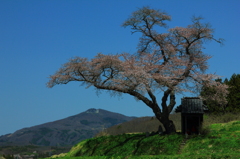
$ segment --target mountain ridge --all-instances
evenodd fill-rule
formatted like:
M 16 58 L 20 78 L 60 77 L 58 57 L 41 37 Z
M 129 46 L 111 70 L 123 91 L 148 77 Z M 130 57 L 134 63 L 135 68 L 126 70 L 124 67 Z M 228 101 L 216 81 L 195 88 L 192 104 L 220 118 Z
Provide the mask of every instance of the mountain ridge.
M 51 146 L 70 146 L 75 144 L 85 139 L 92 137 L 99 132 L 104 129 L 112 126 L 118 124 L 119 124 L 133 119 L 137 117 L 130 117 L 117 113 L 101 109 L 90 108 L 88 110 L 75 115 L 54 121 L 41 124 L 30 127 L 24 128 L 18 130 L 13 133 L 0 136 L 0 146 L 8 146 L 17 145 L 21 146 L 26 145 Z

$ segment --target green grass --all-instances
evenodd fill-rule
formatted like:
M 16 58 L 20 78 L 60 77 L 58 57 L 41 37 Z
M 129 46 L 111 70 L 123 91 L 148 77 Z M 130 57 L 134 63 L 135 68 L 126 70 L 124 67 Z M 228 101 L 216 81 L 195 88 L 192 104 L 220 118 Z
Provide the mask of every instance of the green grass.
M 187 141 L 180 151 L 181 142 L 185 140 L 185 136 L 180 134 L 162 135 L 157 135 L 146 137 L 145 133 L 133 134 L 125 134 L 114 136 L 103 136 L 95 138 L 85 140 L 74 146 L 68 153 L 57 156 L 53 156 L 50 158 L 73 159 L 81 159 L 85 158 L 90 159 L 116 159 L 121 158 L 132 159 L 136 158 L 141 159 L 165 159 L 179 159 L 183 158 L 188 159 L 223 159 L 227 158 L 232 159 L 236 159 L 240 158 L 240 121 L 231 121 L 233 122 L 213 124 L 209 126 L 210 133 L 205 135 L 199 135 L 191 136 Z
M 74 147 L 72 149 L 67 155 L 66 157 L 85 156 L 117 156 L 140 155 L 146 155 L 146 151 L 148 155 L 158 155 L 164 153 L 162 154 L 172 155 L 178 152 L 178 146 L 182 141 L 184 136 L 175 134 L 167 136 L 161 136 L 157 135 L 146 137 L 146 135 L 144 134 L 122 134 L 124 135 L 112 136 L 104 136 L 96 138 L 86 140 L 82 142 L 81 142 Z M 172 143 L 170 144 L 164 144 L 166 143 Z
M 223 124 L 212 124 L 210 127 L 211 133 L 205 136 L 197 136 L 189 140 L 188 141 L 183 151 L 184 154 L 193 154 L 198 155 L 205 154 L 203 155 L 213 156 L 221 154 L 223 156 L 228 157 L 226 156 L 231 156 L 234 154 L 238 156 L 240 159 L 240 121 L 234 121 L 236 122 L 231 122 Z

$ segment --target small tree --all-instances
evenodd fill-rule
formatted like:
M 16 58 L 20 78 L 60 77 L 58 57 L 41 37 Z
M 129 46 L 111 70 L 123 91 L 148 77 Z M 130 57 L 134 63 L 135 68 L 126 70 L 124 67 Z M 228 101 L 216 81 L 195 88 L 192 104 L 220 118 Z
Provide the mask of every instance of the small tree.
M 204 42 L 211 41 L 222 42 L 213 37 L 213 31 L 208 24 L 201 23 L 201 18 L 193 18 L 192 24 L 185 27 L 177 27 L 169 29 L 167 33 L 157 33 L 154 27 L 159 26 L 165 28 L 167 27 L 165 21 L 169 21 L 171 18 L 167 13 L 152 9 L 148 7 L 144 7 L 132 13 L 132 15 L 123 24 L 124 28 L 130 26 L 134 33 L 138 32 L 142 33 L 139 44 L 137 53 L 132 55 L 127 53 L 112 55 L 107 55 L 99 54 L 91 60 L 85 58 L 75 57 L 61 67 L 54 75 L 50 76 L 50 81 L 46 84 L 50 88 L 58 84 L 66 84 L 71 81 L 77 81 L 81 82 L 88 87 L 93 86 L 99 91 L 106 90 L 113 94 L 119 95 L 123 93 L 128 94 L 145 103 L 148 107 L 152 109 L 156 117 L 163 125 L 167 133 L 171 133 L 176 131 L 174 124 L 168 117 L 175 105 L 175 95 L 180 93 L 187 92 L 197 93 L 203 85 L 214 85 L 218 91 L 213 98 L 221 102 L 226 102 L 222 98 L 218 98 L 218 95 L 226 95 L 226 86 L 215 81 L 218 76 L 211 74 L 204 74 L 208 67 L 207 61 L 210 57 L 202 52 Z M 160 92 L 163 93 L 161 100 L 161 107 L 158 103 L 156 95 Z M 168 98 L 171 100 L 167 103 Z
M 213 97 L 218 91 L 216 87 L 217 86 L 211 85 L 213 86 L 209 85 L 204 85 L 201 89 L 200 96 L 204 98 L 203 103 L 205 105 L 206 105 L 210 113 L 218 114 L 221 113 L 225 113 L 226 111 L 226 109 L 227 103 L 223 102 L 225 103 L 218 102 L 220 101 L 215 99 Z M 222 81 L 222 79 L 216 79 L 215 81 L 219 83 L 223 84 Z M 222 98 L 225 100 L 227 100 L 227 96 L 223 96 L 222 94 Z M 212 97 L 212 98 L 208 98 L 208 97 Z M 217 98 L 219 96 L 218 94 Z M 226 84 L 225 82 L 224 84 Z
M 230 87 L 228 88 L 229 94 L 227 96 L 227 100 L 228 102 L 227 107 L 227 111 L 234 112 L 239 112 L 240 110 L 240 74 L 233 74 L 229 80 L 227 81 L 226 79 L 225 83 Z
M 240 74 L 233 74 L 230 78 L 229 80 L 226 78 L 223 83 L 222 80 L 223 79 L 218 79 L 215 81 L 222 83 L 226 84 L 228 87 L 228 95 L 224 97 L 222 95 L 222 98 L 225 98 L 227 102 L 226 104 L 222 104 L 220 103 L 216 100 L 210 99 L 204 100 L 204 104 L 207 105 L 207 106 L 211 113 L 216 113 L 214 114 L 223 113 L 232 112 L 232 113 L 240 111 Z M 207 87 L 202 87 L 201 93 L 201 96 L 205 97 L 210 96 L 214 96 L 218 90 L 213 86 L 209 86 Z

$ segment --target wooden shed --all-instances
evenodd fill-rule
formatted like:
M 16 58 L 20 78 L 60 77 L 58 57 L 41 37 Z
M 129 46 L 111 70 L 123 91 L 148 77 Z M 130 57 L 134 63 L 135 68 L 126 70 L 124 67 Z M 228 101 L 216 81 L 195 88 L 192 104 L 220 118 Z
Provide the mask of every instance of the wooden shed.
M 201 126 L 202 126 L 203 118 L 204 111 L 206 111 L 206 109 L 203 104 L 202 99 L 201 99 L 198 97 L 186 97 L 181 99 L 181 104 L 177 109 L 178 112 L 181 112 L 181 126 L 182 130 L 181 130 L 183 134 L 189 134 L 187 135 L 195 134 L 199 134 Z

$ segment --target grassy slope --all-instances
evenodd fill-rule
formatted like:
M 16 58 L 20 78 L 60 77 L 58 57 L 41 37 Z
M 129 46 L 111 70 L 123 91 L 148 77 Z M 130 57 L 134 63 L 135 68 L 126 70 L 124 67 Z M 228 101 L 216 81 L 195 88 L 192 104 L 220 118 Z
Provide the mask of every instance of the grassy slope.
M 88 158 L 93 159 L 98 158 L 102 159 L 109 158 L 138 158 L 142 159 L 153 158 L 172 158 L 170 159 L 179 158 L 200 158 L 204 159 L 209 158 L 229 158 L 234 159 L 240 158 L 240 121 L 234 121 L 229 123 L 219 124 L 212 124 L 210 127 L 211 132 L 205 136 L 197 135 L 187 139 L 186 143 L 183 148 L 179 150 L 181 143 L 185 140 L 185 136 L 177 134 L 161 136 L 158 135 L 146 137 L 146 134 L 126 134 L 114 136 L 104 136 L 85 140 L 74 146 L 68 153 L 57 156 L 53 156 L 52 158 L 60 157 L 65 159 L 72 158 L 76 159 L 79 158 Z
M 204 158 L 237 158 L 235 159 L 240 158 L 240 121 L 232 121 L 232 122 L 221 124 L 213 124 L 210 126 L 211 130 L 210 134 L 206 136 L 197 136 L 191 139 L 189 139 L 182 152 L 185 156 L 196 156 Z

